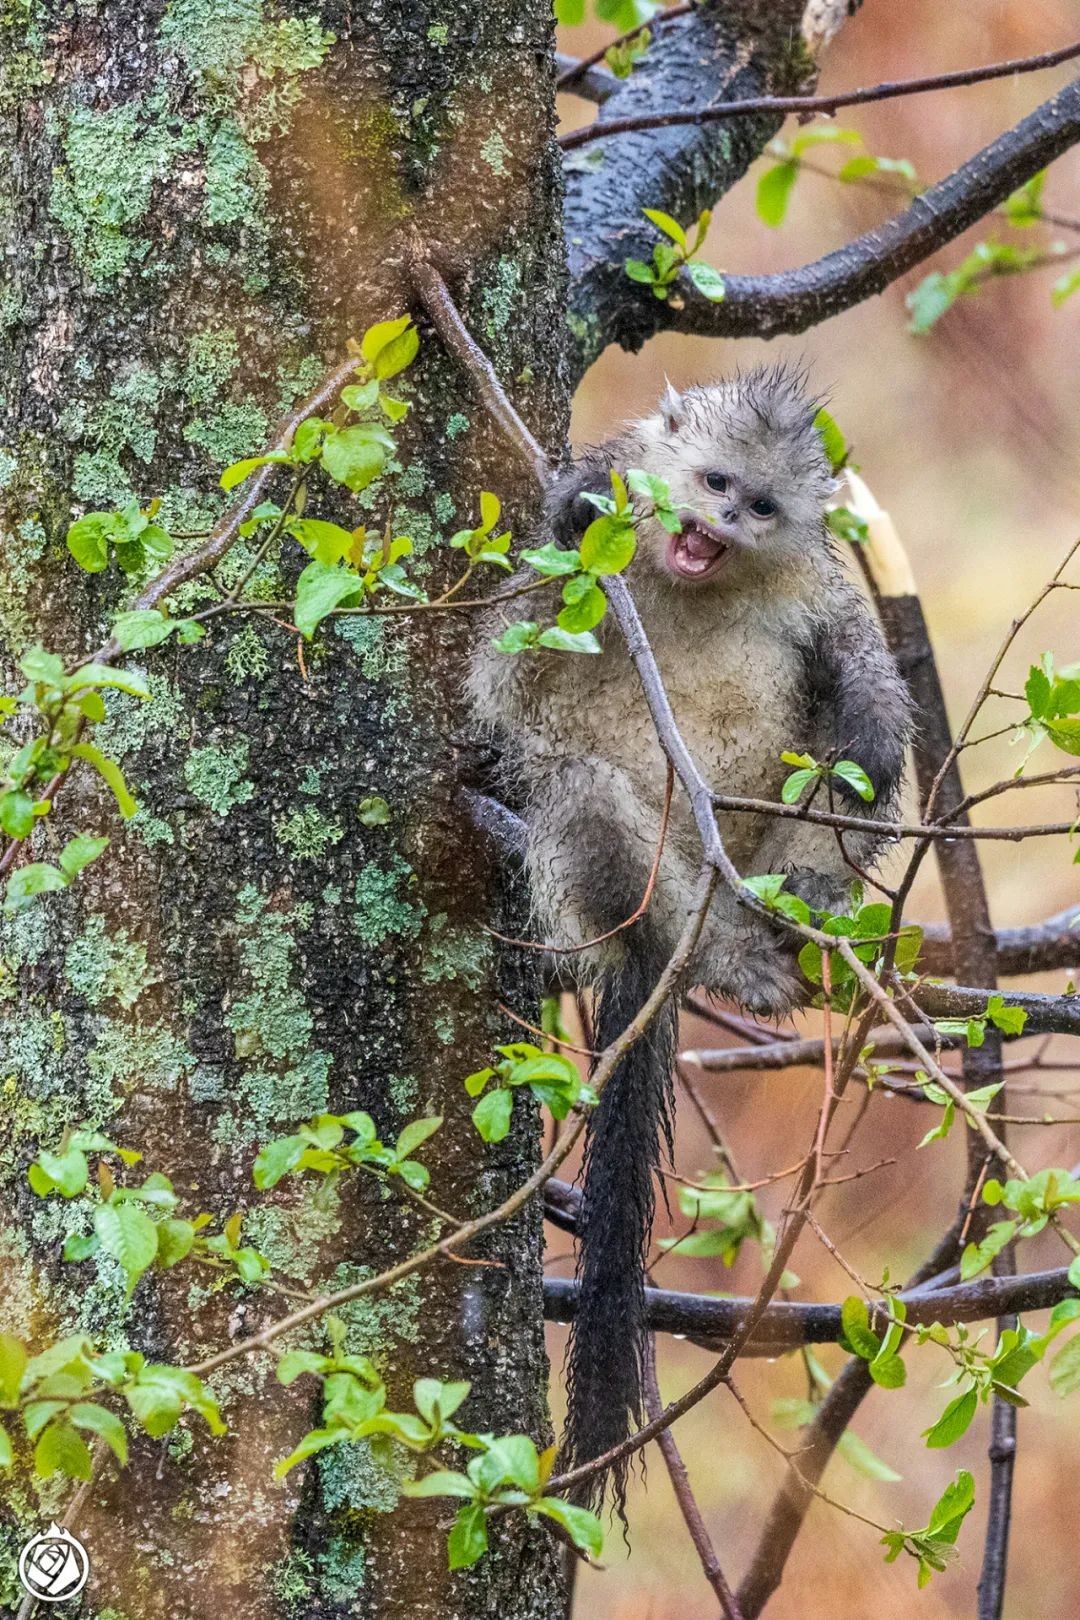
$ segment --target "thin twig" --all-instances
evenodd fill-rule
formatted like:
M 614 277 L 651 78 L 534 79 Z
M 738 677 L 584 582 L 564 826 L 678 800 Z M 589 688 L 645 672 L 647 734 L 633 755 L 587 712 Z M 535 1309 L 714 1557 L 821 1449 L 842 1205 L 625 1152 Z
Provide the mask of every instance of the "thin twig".
M 1058 50 L 983 66 L 906 80 L 886 81 L 869 87 L 827 95 L 758 96 L 689 109 L 638 115 L 594 122 L 558 138 L 564 152 L 602 138 L 681 125 L 701 126 L 738 116 L 799 113 L 831 115 L 842 108 L 940 90 L 960 88 L 1011 75 L 1048 69 L 1080 56 L 1080 42 L 1075 42 Z

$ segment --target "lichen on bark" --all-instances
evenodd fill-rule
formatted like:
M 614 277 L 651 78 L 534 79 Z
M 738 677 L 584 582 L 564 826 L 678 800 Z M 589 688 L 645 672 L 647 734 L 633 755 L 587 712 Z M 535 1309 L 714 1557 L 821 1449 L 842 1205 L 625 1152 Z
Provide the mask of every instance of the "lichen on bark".
M 59 831 L 108 830 L 112 846 L 72 889 L 5 923 L 0 948 L 0 1101 L 14 1126 L 0 1159 L 6 1322 L 44 1342 L 77 1323 L 129 1337 L 157 1358 L 193 1361 L 275 1313 L 266 1297 L 216 1293 L 184 1269 L 146 1278 L 126 1304 L 122 1282 L 58 1260 L 62 1216 L 85 1227 L 89 1208 L 58 1210 L 28 1194 L 25 1163 L 71 1120 L 98 1121 L 172 1178 L 188 1213 L 245 1211 L 246 1228 L 288 1279 L 337 1286 L 375 1272 L 432 1237 L 431 1216 L 351 1183 L 315 1213 L 292 1184 L 257 1196 L 250 1176 L 255 1145 L 320 1108 L 367 1108 L 390 1139 L 414 1113 L 446 1116 L 427 1156 L 441 1201 L 465 1216 L 506 1195 L 536 1160 L 537 1124 L 524 1107 L 509 1139 L 485 1152 L 472 1129 L 461 1079 L 489 1050 L 498 964 L 480 933 L 499 881 L 456 796 L 464 626 L 429 614 L 405 626 L 351 619 L 323 633 L 300 665 L 287 630 L 237 621 L 196 645 L 140 653 L 153 701 L 111 696 L 102 742 L 122 758 L 141 810 L 123 827 L 94 781 L 73 775 L 53 813 Z M 0 294 L 0 647 L 6 674 L 33 639 L 69 652 L 90 650 L 138 580 L 78 574 L 63 546 L 67 522 L 82 508 L 162 495 L 162 521 L 195 531 L 221 511 L 220 462 L 261 447 L 270 424 L 374 321 L 411 307 L 405 261 L 417 236 L 440 258 L 524 415 L 553 451 L 562 444 L 568 403 L 558 321 L 563 277 L 548 0 L 499 0 L 466 18 L 432 3 L 301 4 L 139 0 L 123 7 L 36 7 L 26 2 L 3 97 L 6 202 L 0 224 L 10 281 Z M 137 1441 L 130 1468 L 95 1485 L 79 1525 L 95 1561 L 90 1613 L 152 1620 L 221 1611 L 254 1616 L 552 1617 L 560 1612 L 554 1552 L 545 1530 L 504 1521 L 475 1571 L 450 1577 L 437 1503 L 399 1504 L 394 1479 L 359 1452 L 271 1483 L 271 1468 L 315 1418 L 308 1389 L 280 1390 L 267 1357 L 237 1364 L 217 1379 L 232 1431 L 215 1443 L 197 1427 L 166 1449 Z M 396 1402 L 419 1373 L 472 1378 L 471 1425 L 548 1438 L 536 1211 L 528 1212 L 478 1249 L 499 1267 L 442 1266 L 348 1311 L 349 1333 L 378 1360 Z M 529 521 L 528 494 L 454 366 L 426 327 L 394 464 L 350 522 L 386 517 L 413 531 L 428 586 L 446 577 L 448 530 L 493 487 L 518 533 Z M 51 1487 L 12 1501 L 6 1552 L 61 1498 Z M 287 557 L 266 566 L 251 585 L 270 596 L 296 571 Z M 200 585 L 185 588 L 181 608 L 209 599 Z M 226 585 L 247 567 L 247 552 L 221 572 Z

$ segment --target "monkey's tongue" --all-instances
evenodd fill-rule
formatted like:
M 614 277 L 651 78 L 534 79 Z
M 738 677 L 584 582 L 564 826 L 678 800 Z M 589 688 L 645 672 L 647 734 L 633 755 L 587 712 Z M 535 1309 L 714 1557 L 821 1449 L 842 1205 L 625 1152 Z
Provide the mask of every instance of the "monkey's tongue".
M 724 542 L 707 534 L 699 528 L 687 524 L 680 533 L 672 537 L 669 552 L 670 561 L 676 571 L 688 577 L 700 577 L 713 569 L 727 552 L 728 548 Z

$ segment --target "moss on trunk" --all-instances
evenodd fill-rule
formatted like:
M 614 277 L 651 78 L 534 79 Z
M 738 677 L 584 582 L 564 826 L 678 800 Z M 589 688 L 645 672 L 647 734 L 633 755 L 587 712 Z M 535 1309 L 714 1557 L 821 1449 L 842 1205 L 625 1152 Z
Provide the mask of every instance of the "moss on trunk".
M 514 1133 L 482 1152 L 460 1082 L 505 1030 L 493 1006 L 499 968 L 482 933 L 499 881 L 456 801 L 464 624 L 429 614 L 413 621 L 339 620 L 299 662 L 287 631 L 237 618 L 196 646 L 137 654 L 155 692 L 152 703 L 112 696 L 102 741 L 122 759 L 142 808 L 125 826 L 90 776 L 72 777 L 52 818 L 60 831 L 109 831 L 113 844 L 75 887 L 4 923 L 0 985 L 0 1078 L 9 1125 L 1 1155 L 6 1322 L 41 1343 L 81 1325 L 101 1341 L 124 1335 L 156 1359 L 193 1360 L 278 1313 L 280 1299 L 215 1292 L 191 1267 L 144 1279 L 128 1305 L 121 1280 L 58 1261 L 61 1235 L 87 1227 L 87 1207 L 32 1198 L 25 1164 L 70 1121 L 96 1121 L 172 1177 L 189 1213 L 247 1211 L 245 1231 L 290 1282 L 340 1285 L 400 1258 L 433 1235 L 427 1215 L 354 1183 L 318 1212 L 289 1185 L 259 1196 L 250 1181 L 255 1145 L 321 1109 L 368 1108 L 386 1137 L 421 1112 L 447 1118 L 428 1155 L 439 1203 L 464 1216 L 490 1206 L 526 1175 L 537 1154 L 537 1122 L 520 1103 Z M 500 0 L 466 11 L 443 0 L 280 6 L 244 0 L 152 0 L 77 8 L 21 1 L 4 9 L 5 204 L 0 225 L 10 278 L 0 294 L 1 645 L 6 666 L 34 639 L 65 652 L 92 649 L 133 583 L 116 574 L 79 575 L 62 543 L 72 513 L 162 496 L 161 520 L 181 531 L 202 529 L 224 504 L 215 476 L 222 463 L 260 449 L 277 414 L 304 394 L 363 328 L 408 306 L 404 256 L 419 233 L 452 278 L 474 329 L 541 440 L 559 447 L 566 423 L 559 177 L 553 145 L 550 0 Z M 396 1481 L 359 1446 L 342 1447 L 273 1486 L 270 1468 L 313 1420 L 309 1389 L 278 1389 L 269 1361 L 233 1364 L 218 1380 L 232 1432 L 213 1442 L 196 1423 L 168 1443 L 135 1442 L 131 1467 L 94 1487 L 79 1524 L 92 1558 L 91 1610 L 112 1620 L 189 1615 L 553 1616 L 559 1610 L 554 1556 L 546 1532 L 502 1521 L 491 1556 L 466 1575 L 447 1575 L 442 1503 L 398 1504 Z M 471 1378 L 470 1427 L 547 1435 L 537 1214 L 496 1233 L 484 1253 L 501 1267 L 446 1264 L 347 1310 L 351 1346 L 374 1355 L 399 1401 L 419 1373 Z M 526 493 L 459 373 L 426 331 L 395 462 L 360 505 L 414 538 L 425 584 L 445 577 L 445 535 L 475 512 L 480 488 L 497 489 L 519 531 L 527 519 Z M 8 1493 L 8 1555 L 61 1494 Z M 220 572 L 227 585 L 251 560 L 242 543 Z M 184 587 L 182 606 L 210 599 L 206 581 Z M 280 569 L 266 564 L 255 584 L 272 597 Z

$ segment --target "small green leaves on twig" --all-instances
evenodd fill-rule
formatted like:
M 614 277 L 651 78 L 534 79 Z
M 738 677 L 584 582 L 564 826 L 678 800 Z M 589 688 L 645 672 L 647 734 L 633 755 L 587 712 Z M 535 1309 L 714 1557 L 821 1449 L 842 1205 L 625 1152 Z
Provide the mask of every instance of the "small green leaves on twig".
M 1048 652 L 1043 654 L 1039 664 L 1030 667 L 1024 691 L 1029 710 L 1027 717 L 1020 722 L 1020 736 L 1026 734 L 1030 740 L 1026 754 L 1013 775 L 1019 777 L 1038 744 L 1047 736 L 1062 752 L 1080 756 L 1080 664 L 1074 664 L 1055 672 L 1053 655 Z
M 872 802 L 875 797 L 875 790 L 866 772 L 855 761 L 841 760 L 831 764 L 820 763 L 810 755 L 785 752 L 780 756 L 783 762 L 798 767 L 785 780 L 781 793 L 782 803 L 797 804 L 809 783 L 833 778 L 844 783 L 866 802 Z
M 342 1115 L 320 1114 L 289 1136 L 272 1140 L 260 1149 L 254 1164 L 254 1184 L 261 1189 L 272 1188 L 286 1175 L 310 1172 L 323 1177 L 323 1196 L 348 1171 L 359 1167 L 385 1177 L 398 1177 L 414 1192 L 424 1192 L 431 1178 L 427 1167 L 411 1156 L 417 1148 L 440 1128 L 443 1119 L 437 1115 L 415 1120 L 405 1126 L 392 1148 L 380 1142 L 374 1121 L 366 1112 L 356 1111 Z M 353 1140 L 346 1142 L 346 1131 Z
M 711 302 L 720 302 L 725 296 L 724 278 L 713 267 L 696 261 L 695 257 L 703 245 L 711 218 L 711 210 L 705 209 L 696 221 L 694 242 L 691 246 L 686 230 L 672 217 L 660 210 L 646 209 L 642 212 L 668 240 L 655 244 L 651 263 L 633 258 L 624 262 L 625 274 L 632 280 L 650 287 L 654 296 L 661 301 L 667 300 L 681 273 L 685 269 L 696 290 Z
M 227 1432 L 216 1403 L 199 1377 L 178 1366 L 147 1363 L 143 1354 L 127 1349 L 97 1350 L 86 1336 L 79 1333 L 56 1343 L 32 1357 L 24 1344 L 13 1335 L 0 1332 L 0 1409 L 20 1420 L 28 1441 L 33 1442 L 34 1472 L 40 1477 L 61 1476 L 85 1481 L 92 1477 L 93 1459 L 84 1434 L 103 1440 L 123 1467 L 128 1459 L 127 1433 L 120 1417 L 95 1397 L 112 1393 L 121 1397 L 136 1425 L 156 1439 L 173 1429 L 187 1408 L 199 1414 L 215 1436 Z M 0 1425 L 0 1468 L 10 1467 L 15 1459 L 9 1426 Z
M 915 1558 L 918 1564 L 917 1584 L 920 1590 L 927 1585 L 933 1573 L 943 1571 L 956 1556 L 955 1543 L 962 1523 L 974 1504 L 974 1479 L 968 1470 L 961 1470 L 952 1484 L 948 1486 L 935 1506 L 926 1527 L 918 1531 L 899 1530 L 887 1532 L 882 1538 L 882 1544 L 888 1549 L 884 1562 L 893 1563 L 903 1551 Z
M 857 130 L 824 124 L 800 132 L 790 142 L 775 140 L 769 145 L 768 154 L 774 160 L 758 179 L 756 206 L 759 218 L 768 226 L 776 228 L 784 223 L 795 184 L 798 179 L 806 152 L 823 145 L 860 145 L 863 137 Z M 866 152 L 847 160 L 832 177 L 846 184 L 861 182 L 880 177 L 892 180 L 897 187 L 914 197 L 920 189 L 913 166 L 907 159 L 882 158 Z
M 167 532 L 153 521 L 161 503 L 155 499 L 144 511 L 134 501 L 120 512 L 90 512 L 71 525 L 67 532 L 67 548 L 81 569 L 90 573 L 101 572 L 107 568 L 111 550 L 120 568 L 126 573 L 139 573 L 147 564 L 165 562 L 172 555 L 173 543 Z
M 883 1303 L 890 1320 L 884 1336 L 880 1339 L 870 1326 L 868 1306 L 856 1296 L 851 1296 L 843 1302 L 841 1313 L 842 1336 L 840 1341 L 844 1348 L 865 1361 L 871 1378 L 881 1387 L 890 1389 L 900 1387 L 906 1382 L 906 1367 L 897 1352 L 903 1338 L 906 1306 L 900 1298 L 890 1297 Z
M 508 529 L 496 535 L 492 533 L 498 523 L 501 513 L 501 503 L 497 496 L 487 490 L 480 493 L 481 523 L 474 528 L 458 530 L 451 538 L 449 543 L 452 548 L 463 550 L 470 564 L 487 563 L 509 572 L 513 570 L 507 555 L 509 551 L 512 537 Z
M 495 1047 L 500 1059 L 497 1064 L 472 1073 L 463 1082 L 468 1095 L 479 1098 L 472 1114 L 473 1123 L 484 1141 L 497 1142 L 506 1137 L 510 1127 L 514 1089 L 524 1087 L 559 1120 L 565 1119 L 572 1107 L 593 1106 L 597 1100 L 595 1092 L 581 1077 L 577 1068 L 569 1058 L 555 1052 L 546 1052 L 526 1041 Z

